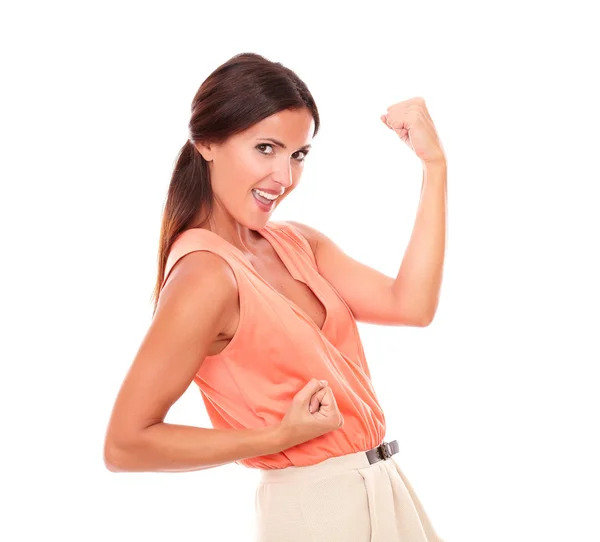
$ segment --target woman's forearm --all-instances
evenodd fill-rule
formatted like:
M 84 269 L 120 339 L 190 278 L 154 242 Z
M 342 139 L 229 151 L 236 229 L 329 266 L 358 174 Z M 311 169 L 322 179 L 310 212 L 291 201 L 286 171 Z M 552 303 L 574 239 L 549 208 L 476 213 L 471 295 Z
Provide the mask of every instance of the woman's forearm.
M 285 448 L 279 426 L 271 426 L 255 429 L 215 429 L 165 423 L 161 422 L 150 426 L 143 430 L 135 441 L 123 447 L 106 445 L 105 462 L 108 469 L 114 472 L 181 472 L 205 469 L 248 458 L 276 453 Z

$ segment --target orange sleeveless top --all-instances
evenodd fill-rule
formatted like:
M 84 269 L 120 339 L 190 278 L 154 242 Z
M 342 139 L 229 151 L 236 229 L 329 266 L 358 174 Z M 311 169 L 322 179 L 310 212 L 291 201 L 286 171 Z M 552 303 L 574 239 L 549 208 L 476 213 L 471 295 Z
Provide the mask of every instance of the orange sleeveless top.
M 297 305 L 277 291 L 258 274 L 240 250 L 214 232 L 198 228 L 187 230 L 177 237 L 168 255 L 163 286 L 176 262 L 190 252 L 204 250 L 216 253 L 228 262 L 234 273 L 238 285 L 240 304 L 239 325 L 232 339 L 220 354 L 206 357 L 194 380 L 199 388 L 213 428 L 259 428 L 278 424 L 286 413 L 295 394 L 312 378 L 328 380 L 345 421 L 342 427 L 278 453 L 238 460 L 238 464 L 252 468 L 268 469 L 312 465 L 331 457 L 367 450 L 378 446 L 384 439 L 386 428 L 385 418 L 375 393 L 355 319 L 348 306 L 330 283 L 319 274 L 313 252 L 306 238 L 292 224 L 271 221 L 258 231 L 272 246 L 294 279 L 306 284 L 326 308 L 326 316 L 322 329 Z

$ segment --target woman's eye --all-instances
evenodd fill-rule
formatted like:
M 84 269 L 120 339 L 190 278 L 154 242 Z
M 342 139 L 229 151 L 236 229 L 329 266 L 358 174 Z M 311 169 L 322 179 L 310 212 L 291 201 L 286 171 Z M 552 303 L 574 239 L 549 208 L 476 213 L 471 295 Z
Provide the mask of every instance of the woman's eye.
M 298 151 L 298 152 L 303 154 L 302 158 L 299 159 L 299 161 L 304 161 L 304 160 L 306 157 L 308 153 L 308 151 L 301 150 L 303 151 Z
M 266 144 L 261 144 L 257 145 L 257 148 L 264 147 L 271 147 L 272 149 L 272 145 Z M 263 151 L 263 154 L 272 154 L 270 153 L 264 153 Z
M 273 146 L 269 144 L 260 144 L 255 148 L 258 148 L 262 154 L 268 155 L 272 154 L 272 152 L 268 152 L 268 153 L 263 151 L 262 148 L 267 147 L 268 147 L 272 148 Z M 303 151 L 298 151 L 294 154 L 301 153 L 304 155 L 300 158 L 296 158 L 297 161 L 302 162 L 306 157 L 308 153 L 308 151 L 302 150 Z

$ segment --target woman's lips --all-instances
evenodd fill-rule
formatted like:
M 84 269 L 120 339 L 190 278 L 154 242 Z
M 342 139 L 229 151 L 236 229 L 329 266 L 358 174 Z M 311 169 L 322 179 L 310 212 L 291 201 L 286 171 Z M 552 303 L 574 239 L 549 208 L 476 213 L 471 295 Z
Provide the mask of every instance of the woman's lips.
M 267 204 L 260 200 L 254 190 L 252 190 L 252 194 L 255 201 L 260 210 L 264 211 L 265 212 L 270 212 L 273 207 L 276 200 L 274 200 Z

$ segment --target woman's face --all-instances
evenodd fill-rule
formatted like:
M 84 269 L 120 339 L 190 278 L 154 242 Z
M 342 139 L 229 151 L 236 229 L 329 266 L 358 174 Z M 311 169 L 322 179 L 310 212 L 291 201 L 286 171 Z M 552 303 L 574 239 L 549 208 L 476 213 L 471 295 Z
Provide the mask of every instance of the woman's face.
M 272 212 L 291 192 L 299 182 L 314 129 L 314 120 L 310 111 L 306 108 L 281 111 L 257 123 L 247 130 L 230 138 L 222 144 L 196 145 L 197 149 L 209 163 L 212 187 L 215 200 L 213 214 L 218 215 L 223 212 L 251 229 L 261 229 L 269 219 Z M 272 203 L 268 204 L 257 201 L 257 196 L 253 189 L 263 189 L 279 196 Z M 284 149 L 272 140 L 282 143 Z

